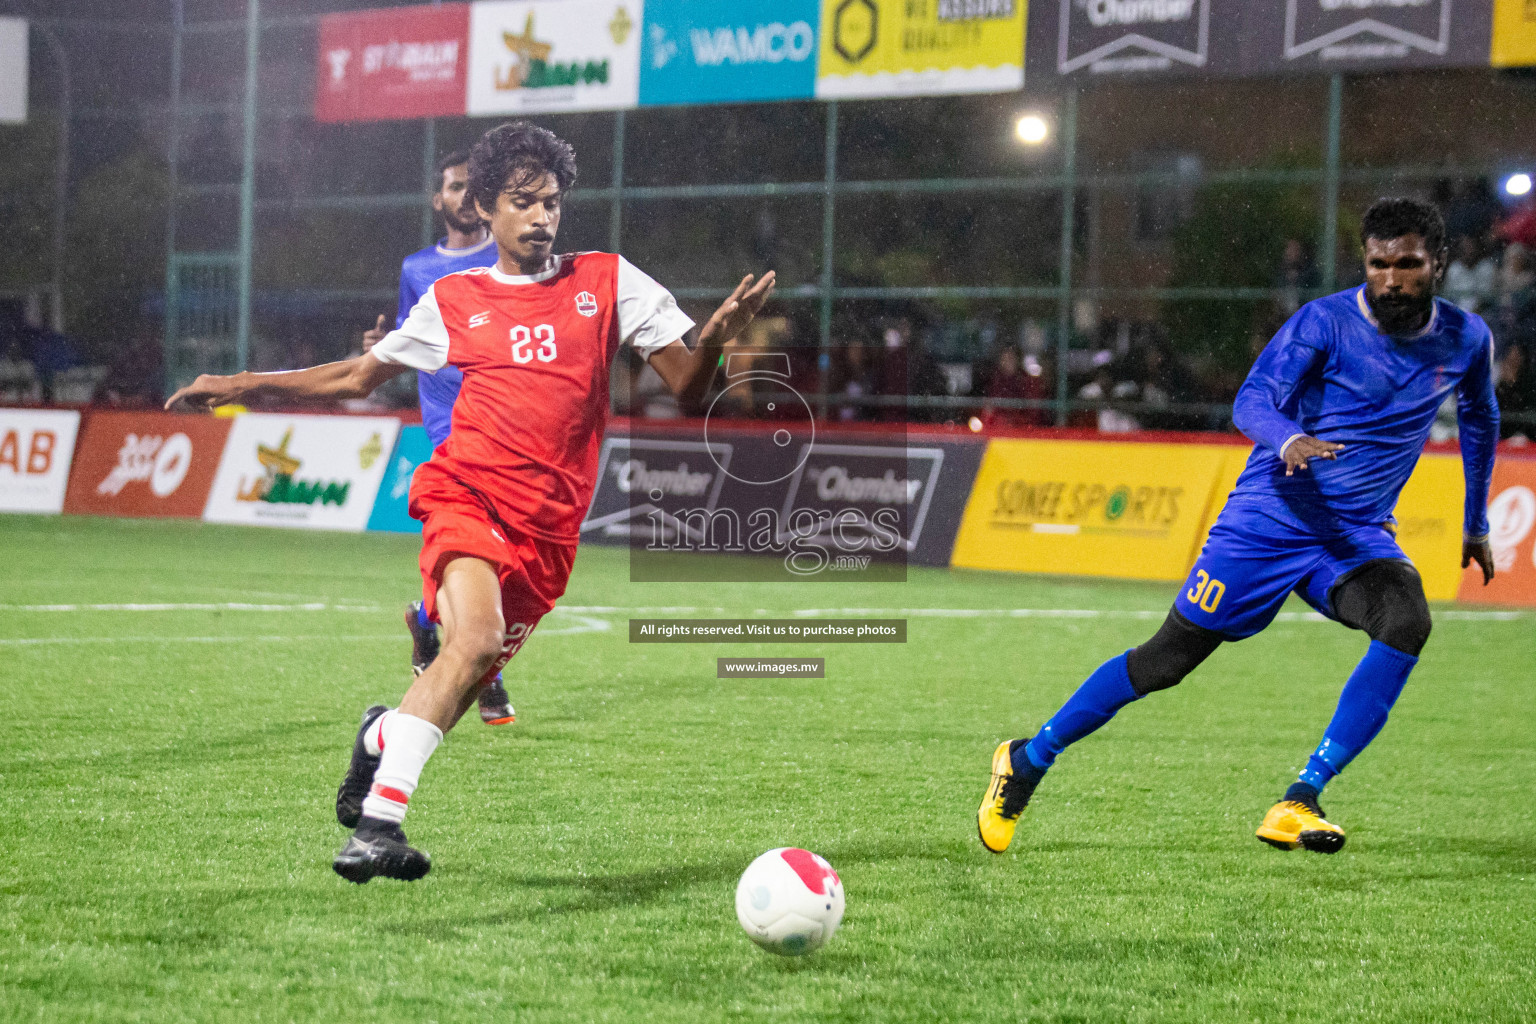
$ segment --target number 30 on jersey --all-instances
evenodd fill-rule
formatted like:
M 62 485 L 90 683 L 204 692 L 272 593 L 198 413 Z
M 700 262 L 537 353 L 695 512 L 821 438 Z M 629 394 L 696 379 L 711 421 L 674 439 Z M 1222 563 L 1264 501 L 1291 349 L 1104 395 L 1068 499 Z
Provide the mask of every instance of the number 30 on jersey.
M 527 326 L 517 325 L 511 329 L 511 354 L 514 361 L 520 364 L 528 364 L 536 358 L 541 362 L 548 363 L 554 361 L 557 355 L 554 328 L 548 324 L 541 324 L 530 330 Z M 537 344 L 537 349 L 530 352 L 530 346 Z
M 1225 584 L 1220 580 L 1212 579 L 1205 570 L 1197 570 L 1195 585 L 1188 590 L 1185 596 L 1193 604 L 1207 612 L 1215 612 L 1225 592 Z

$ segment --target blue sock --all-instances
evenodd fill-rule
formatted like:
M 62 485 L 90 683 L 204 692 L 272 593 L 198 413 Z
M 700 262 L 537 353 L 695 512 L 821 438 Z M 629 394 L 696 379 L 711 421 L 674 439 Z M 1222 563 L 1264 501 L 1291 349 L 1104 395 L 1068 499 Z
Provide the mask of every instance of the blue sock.
M 1042 772 L 1050 767 L 1063 749 L 1093 732 L 1110 720 L 1118 710 L 1139 697 L 1132 687 L 1127 668 L 1128 651 L 1103 664 L 1083 683 L 1029 743 L 1019 746 L 1013 751 L 1012 758 L 1015 771 Z
M 418 625 L 422 628 L 432 628 L 432 623 L 426 612 L 424 603 L 418 603 L 416 610 L 416 616 Z
M 1367 652 L 1343 688 L 1337 708 L 1322 741 L 1297 780 L 1320 793 L 1329 780 L 1342 771 L 1379 733 L 1418 659 L 1377 641 L 1372 641 Z

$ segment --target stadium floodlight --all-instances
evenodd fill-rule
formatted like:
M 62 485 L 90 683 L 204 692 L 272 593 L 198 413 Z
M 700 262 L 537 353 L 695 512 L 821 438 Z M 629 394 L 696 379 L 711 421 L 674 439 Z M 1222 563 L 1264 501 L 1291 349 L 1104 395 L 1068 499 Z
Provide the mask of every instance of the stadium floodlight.
M 1049 137 L 1049 125 L 1045 118 L 1037 113 L 1026 113 L 1019 116 L 1015 125 L 1015 136 L 1023 144 L 1033 146 L 1043 144 Z
M 1533 180 L 1530 174 L 1522 172 L 1510 175 L 1504 182 L 1504 192 L 1511 197 L 1522 197 L 1531 193 L 1533 186 Z

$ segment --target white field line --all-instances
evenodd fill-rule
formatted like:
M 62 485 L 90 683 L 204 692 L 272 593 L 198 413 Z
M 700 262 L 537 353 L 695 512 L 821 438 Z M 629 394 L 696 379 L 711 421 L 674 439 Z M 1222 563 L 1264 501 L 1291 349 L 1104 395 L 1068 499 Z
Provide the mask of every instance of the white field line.
M 549 628 L 542 626 L 533 633 L 533 637 L 542 637 L 572 635 L 611 631 L 613 627 L 611 622 L 604 619 L 570 614 L 576 621 L 574 625 Z M 559 612 L 563 610 L 557 607 L 553 612 Z M 544 621 L 549 622 L 548 617 Z
M 747 616 L 775 616 L 802 619 L 834 619 L 852 616 L 904 616 L 910 619 L 1113 619 L 1156 620 L 1165 617 L 1168 609 L 1093 608 L 799 608 L 793 609 L 753 608 Z M 97 605 L 0 605 L 0 611 L 19 613 L 83 613 L 87 611 L 137 611 L 143 613 L 166 611 L 263 611 L 280 614 L 286 611 L 335 611 L 352 614 L 381 614 L 394 609 L 378 605 L 334 605 L 322 601 L 274 605 L 245 602 L 196 602 L 188 603 L 101 603 Z M 565 614 L 579 620 L 575 625 L 539 630 L 539 636 L 568 636 L 580 633 L 600 633 L 612 625 L 600 616 L 742 616 L 742 609 L 700 605 L 558 605 L 551 614 Z M 1529 611 L 1469 611 L 1465 609 L 1440 609 L 1432 615 L 1446 622 L 1518 622 L 1534 615 Z M 1275 616 L 1275 622 L 1331 622 L 1314 611 L 1284 611 Z M 101 643 L 112 637 L 61 639 L 57 642 Z M 230 639 L 285 639 L 281 637 L 207 637 L 206 642 Z M 373 640 L 387 637 L 370 635 L 332 639 Z M 182 642 L 195 642 L 191 637 L 181 637 Z M 158 637 L 139 637 L 145 643 Z M 0 644 L 18 641 L 0 639 Z M 130 643 L 133 637 L 120 637 Z
M 265 604 L 242 602 L 219 602 L 215 603 L 126 603 L 74 604 L 0 604 L 0 612 L 168 612 L 201 611 L 302 612 L 332 611 L 354 613 L 380 613 L 387 609 L 376 605 L 351 605 L 320 602 Z
M 305 641 L 352 642 L 400 640 L 404 633 L 362 635 L 297 635 L 190 636 L 63 637 L 0 638 L 0 646 L 22 646 L 131 643 L 166 644 L 182 643 L 239 644 L 270 642 L 294 642 Z
M 839 607 L 791 610 L 754 609 L 747 615 L 806 618 L 829 618 L 863 616 L 923 618 L 1005 618 L 1162 620 L 1168 610 L 1045 609 L 907 608 Z M 741 609 L 700 606 L 625 607 L 621 606 L 562 606 L 558 610 L 589 615 L 618 614 L 645 616 L 676 614 L 742 616 Z M 1432 612 L 1434 618 L 1449 621 L 1505 622 L 1530 619 L 1536 612 L 1520 610 L 1437 610 Z M 1283 623 L 1333 622 L 1318 612 L 1281 612 L 1274 621 Z
M 403 631 L 387 633 L 346 635 L 329 634 L 307 635 L 182 636 L 167 635 L 155 636 L 28 637 L 16 638 L 0 638 L 0 647 L 128 643 L 171 644 L 176 643 L 217 644 L 279 643 L 312 641 L 331 642 L 364 642 L 403 641 L 407 637 Z M 574 620 L 570 625 L 562 624 L 538 629 L 534 635 L 538 637 L 552 637 L 607 632 L 614 628 L 610 621 L 589 616 L 569 614 L 561 617 Z

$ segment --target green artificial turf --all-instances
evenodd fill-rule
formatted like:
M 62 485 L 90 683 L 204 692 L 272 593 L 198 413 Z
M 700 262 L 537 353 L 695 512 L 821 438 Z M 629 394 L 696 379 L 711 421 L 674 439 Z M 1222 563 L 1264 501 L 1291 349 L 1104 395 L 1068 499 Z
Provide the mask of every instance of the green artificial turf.
M 401 606 L 417 593 L 416 540 L 106 520 L 0 516 L 0 1021 L 1298 1021 L 1522 1021 L 1536 1016 L 1536 618 L 1438 618 L 1434 636 L 1386 731 L 1325 794 L 1328 813 L 1350 832 L 1337 857 L 1270 850 L 1251 834 L 1316 743 L 1365 638 L 1333 624 L 1291 620 L 1217 654 L 1182 686 L 1144 701 L 1061 758 L 1003 857 L 979 847 L 974 820 L 994 743 L 1035 728 L 1100 661 L 1146 638 L 1170 600 L 1174 587 L 918 570 L 902 585 L 630 584 L 623 551 L 583 548 L 563 609 L 549 616 L 507 673 L 519 723 L 494 730 L 467 719 L 429 763 L 406 826 L 435 862 L 425 881 L 350 886 L 329 870 L 343 837 L 331 801 L 364 705 L 397 699 L 409 679 Z M 1068 618 L 910 614 L 907 645 L 759 646 L 629 645 L 626 608 L 699 607 L 701 615 L 794 615 L 799 609 L 1070 609 L 1100 614 Z M 774 958 L 749 943 L 733 917 L 734 881 L 754 855 L 778 845 L 803 845 L 828 857 L 846 883 L 847 917 L 827 948 L 800 961 Z M 716 656 L 825 655 L 825 680 L 717 680 Z M 18 605 L 324 603 L 325 610 L 18 610 Z

